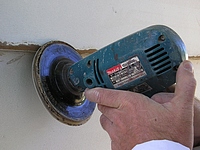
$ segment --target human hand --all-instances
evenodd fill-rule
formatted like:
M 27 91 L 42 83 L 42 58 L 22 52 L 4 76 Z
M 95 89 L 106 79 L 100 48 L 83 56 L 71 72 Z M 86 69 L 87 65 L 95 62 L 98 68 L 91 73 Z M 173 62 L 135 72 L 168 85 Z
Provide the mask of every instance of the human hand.
M 180 65 L 177 74 L 177 83 L 174 96 L 171 97 L 171 100 L 168 99 L 168 102 L 162 104 L 158 103 L 151 99 L 141 94 L 132 92 L 115 90 L 98 88 L 91 89 L 85 91 L 85 95 L 88 100 L 98 103 L 98 108 L 102 113 L 100 120 L 102 126 L 108 133 L 111 139 L 111 148 L 114 150 L 129 150 L 136 145 L 147 141 L 154 140 L 160 140 L 165 139 L 173 141 L 178 142 L 186 146 L 191 148 L 193 144 L 193 101 L 196 84 L 193 73 L 193 69 L 190 62 L 186 61 Z
M 193 123 L 194 129 L 194 147 L 196 146 L 200 146 L 200 100 L 196 97 L 194 97 L 194 119 Z M 172 86 L 167 89 L 167 92 L 169 93 L 159 93 L 154 95 L 151 99 L 152 99 L 157 102 L 161 104 L 168 102 L 174 97 L 175 85 Z

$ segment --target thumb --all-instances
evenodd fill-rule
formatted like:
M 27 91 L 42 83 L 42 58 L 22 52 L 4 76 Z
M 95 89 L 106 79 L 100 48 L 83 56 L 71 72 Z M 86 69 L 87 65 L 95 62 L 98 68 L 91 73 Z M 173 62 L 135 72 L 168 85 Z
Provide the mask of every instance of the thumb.
M 184 106 L 189 104 L 192 105 L 196 87 L 196 81 L 194 77 L 194 70 L 193 66 L 191 62 L 186 60 L 187 61 L 182 62 L 178 69 L 176 77 L 176 81 L 175 96 L 177 98 L 175 103 L 178 103 L 178 105 L 184 105 Z

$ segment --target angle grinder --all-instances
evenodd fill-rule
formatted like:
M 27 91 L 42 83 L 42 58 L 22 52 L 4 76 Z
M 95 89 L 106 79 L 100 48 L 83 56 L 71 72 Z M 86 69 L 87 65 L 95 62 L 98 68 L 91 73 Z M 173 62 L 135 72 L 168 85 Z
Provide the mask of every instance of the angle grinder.
M 185 46 L 178 34 L 168 27 L 161 25 L 154 25 L 132 34 L 121 39 L 101 49 L 85 58 L 82 58 L 72 46 L 62 41 L 51 41 L 40 47 L 36 53 L 33 62 L 33 79 L 36 90 L 42 102 L 49 112 L 59 121 L 66 124 L 75 126 L 83 124 L 89 120 L 95 108 L 95 103 L 91 102 L 84 97 L 84 89 L 89 88 L 100 87 L 113 89 L 126 90 L 141 93 L 149 97 L 159 92 L 165 91 L 170 86 L 176 82 L 176 73 L 179 66 L 183 60 L 187 59 L 187 55 Z

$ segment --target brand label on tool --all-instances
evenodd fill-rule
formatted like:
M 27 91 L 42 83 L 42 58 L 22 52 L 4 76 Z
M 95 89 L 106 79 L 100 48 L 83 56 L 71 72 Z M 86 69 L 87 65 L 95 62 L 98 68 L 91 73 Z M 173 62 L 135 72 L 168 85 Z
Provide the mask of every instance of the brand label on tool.
M 112 82 L 114 87 L 117 88 L 126 84 L 130 82 L 146 75 L 146 73 L 143 68 L 138 57 L 136 56 L 135 56 L 130 59 L 122 63 L 112 67 L 112 68 L 107 69 L 106 71 L 111 81 Z

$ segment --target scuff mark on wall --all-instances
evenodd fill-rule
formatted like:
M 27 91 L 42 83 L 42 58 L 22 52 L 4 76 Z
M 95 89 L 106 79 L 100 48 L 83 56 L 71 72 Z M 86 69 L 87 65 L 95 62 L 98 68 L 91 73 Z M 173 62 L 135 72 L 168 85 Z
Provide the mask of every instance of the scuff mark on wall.
M 2 52 L 0 52 L 0 56 L 6 55 Z
M 112 7 L 112 11 L 115 13 L 117 13 L 117 10 L 114 9 L 116 8 Z
M 0 59 L 0 62 L 4 62 L 3 61 L 1 58 L 1 57 L 6 54 L 2 53 L 4 52 L 0 52 L 0 57 L 1 55 Z
M 5 64 L 9 64 L 8 65 L 13 63 L 21 59 L 25 54 L 18 56 L 12 59 Z

